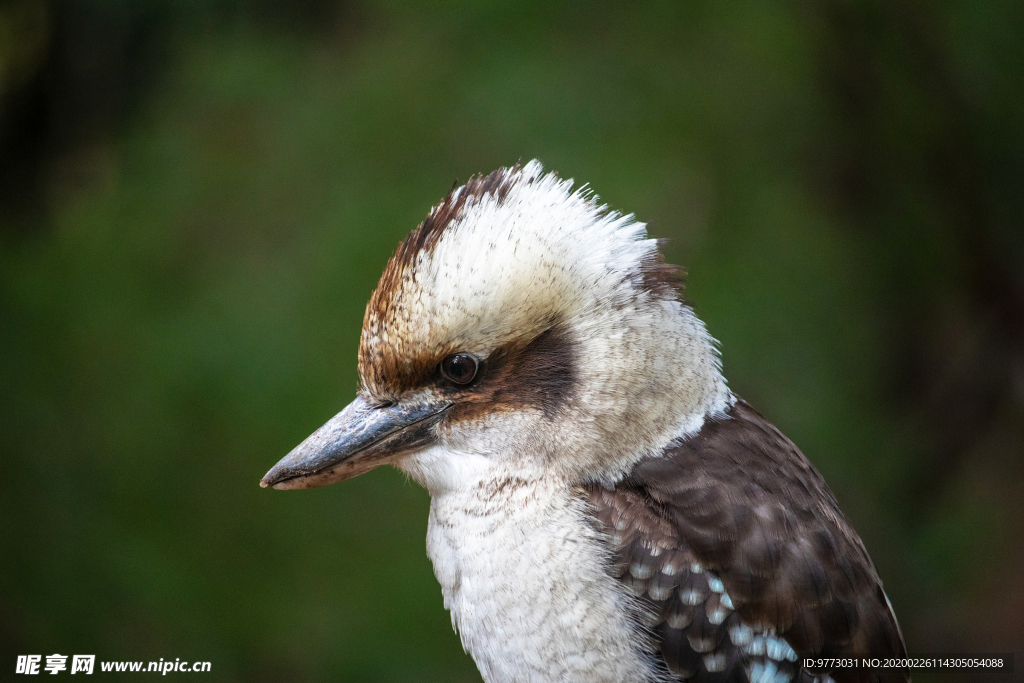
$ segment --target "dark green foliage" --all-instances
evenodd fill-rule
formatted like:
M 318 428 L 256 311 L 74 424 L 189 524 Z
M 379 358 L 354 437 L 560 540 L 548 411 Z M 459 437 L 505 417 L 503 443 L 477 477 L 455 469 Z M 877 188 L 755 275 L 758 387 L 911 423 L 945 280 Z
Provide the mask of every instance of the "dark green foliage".
M 532 158 L 591 185 L 611 206 L 636 213 L 688 271 L 687 296 L 721 343 L 731 385 L 792 438 L 821 469 L 879 566 L 912 652 L 1013 650 L 1024 664 L 1024 461 L 1024 65 L 1022 5 L 1016 2 L 620 3 L 437 3 L 214 2 L 195 8 L 172 2 L 14 2 L 0 4 L 0 453 L 0 671 L 19 653 L 96 653 L 100 659 L 210 659 L 218 680 L 475 680 L 478 675 L 453 634 L 423 549 L 428 496 L 390 469 L 326 489 L 284 494 L 258 489 L 259 477 L 287 451 L 352 398 L 362 310 L 390 252 L 458 178 Z

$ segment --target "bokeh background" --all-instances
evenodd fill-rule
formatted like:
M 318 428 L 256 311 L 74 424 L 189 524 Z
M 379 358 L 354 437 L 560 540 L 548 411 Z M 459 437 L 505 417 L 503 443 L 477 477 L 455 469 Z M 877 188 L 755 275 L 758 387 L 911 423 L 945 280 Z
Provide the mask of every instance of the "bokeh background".
M 1015 651 L 1024 668 L 1024 34 L 1024 6 L 1017 0 L 578 3 L 276 0 L 3 0 L 0 17 L 0 670 L 12 670 L 15 653 L 94 653 L 101 659 L 212 661 L 214 679 L 232 681 L 479 681 L 451 626 L 424 550 L 428 496 L 389 468 L 327 489 L 285 494 L 258 489 L 258 480 L 275 461 L 352 398 L 362 308 L 391 250 L 456 180 L 532 157 L 591 186 L 610 205 L 638 215 L 688 270 L 688 297 L 721 343 L 730 384 L 789 434 L 823 472 L 875 558 L 913 653 Z M 918 673 L 917 681 L 971 680 L 969 675 Z

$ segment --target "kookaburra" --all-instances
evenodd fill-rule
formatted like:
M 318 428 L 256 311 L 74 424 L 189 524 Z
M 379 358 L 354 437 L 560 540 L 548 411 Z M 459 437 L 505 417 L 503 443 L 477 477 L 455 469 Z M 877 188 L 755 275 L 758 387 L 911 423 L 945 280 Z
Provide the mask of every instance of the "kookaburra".
M 820 474 L 790 440 L 727 387 L 715 342 L 681 294 L 676 273 L 634 216 L 619 214 L 534 161 L 475 178 L 450 192 L 396 250 L 367 306 L 358 355 L 359 387 L 356 399 L 266 473 L 261 486 L 295 490 L 341 481 L 390 463 L 427 488 L 431 499 L 426 547 L 453 623 L 486 682 L 806 681 L 907 680 L 906 671 L 835 668 L 805 658 L 905 655 L 902 636 L 873 563 Z

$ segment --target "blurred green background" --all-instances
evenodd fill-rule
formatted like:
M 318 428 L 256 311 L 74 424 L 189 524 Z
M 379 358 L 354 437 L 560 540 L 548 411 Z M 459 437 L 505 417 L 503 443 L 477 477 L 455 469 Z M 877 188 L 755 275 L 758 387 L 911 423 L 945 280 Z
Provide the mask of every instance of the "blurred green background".
M 363 308 L 392 249 L 457 179 L 534 157 L 644 220 L 689 273 L 687 295 L 721 344 L 730 385 L 788 433 L 823 472 L 878 564 L 912 653 L 1014 651 L 1024 667 L 1024 34 L 1024 6 L 1017 0 L 620 3 L 474 2 L 411 3 L 263 0 L 4 0 L 0 5 L 0 540 L 0 670 L 11 671 L 16 653 L 93 653 L 104 660 L 209 659 L 217 681 L 474 681 L 479 676 L 453 633 L 424 549 L 428 496 L 389 468 L 328 488 L 284 495 L 257 488 L 264 471 L 354 396 L 356 351 Z M 915 680 L 969 680 L 967 674 L 921 674 Z

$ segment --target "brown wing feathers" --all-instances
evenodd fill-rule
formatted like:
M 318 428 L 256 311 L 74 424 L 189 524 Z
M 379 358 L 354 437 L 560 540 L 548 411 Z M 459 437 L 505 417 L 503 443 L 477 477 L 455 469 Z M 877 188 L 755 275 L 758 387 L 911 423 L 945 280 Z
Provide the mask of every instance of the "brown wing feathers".
M 684 678 L 695 680 L 746 681 L 742 651 L 732 645 L 728 630 L 735 626 L 738 618 L 720 593 L 713 590 L 714 575 L 705 572 L 671 523 L 658 513 L 640 491 L 625 489 L 610 491 L 597 487 L 590 490 L 591 499 L 602 527 L 608 532 L 611 543 L 616 550 L 612 573 L 627 585 L 634 595 L 643 596 L 653 620 L 645 625 L 654 635 L 658 653 L 670 671 Z M 710 657 L 712 671 L 708 671 L 705 657 Z
M 799 672 L 799 656 L 852 654 L 903 655 L 905 651 L 899 630 L 886 601 L 877 573 L 858 536 L 846 521 L 820 475 L 792 443 L 745 402 L 737 400 L 726 419 L 710 421 L 697 435 L 642 463 L 613 491 L 594 485 L 587 491 L 601 526 L 608 531 L 618 577 L 649 602 L 658 620 L 653 627 L 665 664 L 678 675 L 695 680 L 746 680 L 750 666 L 771 666 L 788 680 L 812 680 L 818 672 Z M 834 680 L 907 680 L 903 671 L 881 679 L 866 671 L 832 671 Z M 757 638 L 766 631 L 785 640 Z

